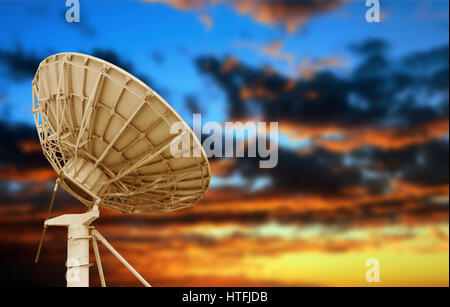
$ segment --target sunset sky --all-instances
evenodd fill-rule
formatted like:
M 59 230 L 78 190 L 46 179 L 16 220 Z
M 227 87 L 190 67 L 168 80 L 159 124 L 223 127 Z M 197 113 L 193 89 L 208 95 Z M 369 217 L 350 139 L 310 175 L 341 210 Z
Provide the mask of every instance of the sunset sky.
M 64 1 L 0 1 L 0 242 L 0 285 L 65 286 L 66 229 L 52 228 L 48 230 L 40 263 L 32 263 L 56 176 L 42 154 L 31 114 L 31 81 L 40 62 L 51 54 L 68 51 L 86 53 L 112 62 L 140 78 L 167 100 L 188 123 L 192 125 L 192 113 L 201 113 L 203 121 L 277 121 L 280 129 L 279 164 L 273 169 L 260 169 L 256 158 L 211 158 L 212 182 L 206 197 L 195 206 L 178 212 L 150 215 L 126 215 L 102 209 L 96 227 L 125 258 L 154 286 L 449 286 L 449 2 L 445 0 L 427 0 L 381 1 L 381 23 L 367 23 L 365 1 L 349 0 L 294 1 L 220 0 L 80 1 L 80 23 L 66 23 Z M 101 251 L 107 285 L 134 286 L 140 283 L 102 246 Z M 64 191 L 58 191 L 52 216 L 86 211 L 85 207 Z M 380 261 L 380 283 L 366 283 L 366 261 L 371 257 Z M 95 266 L 91 271 L 92 285 L 100 285 Z

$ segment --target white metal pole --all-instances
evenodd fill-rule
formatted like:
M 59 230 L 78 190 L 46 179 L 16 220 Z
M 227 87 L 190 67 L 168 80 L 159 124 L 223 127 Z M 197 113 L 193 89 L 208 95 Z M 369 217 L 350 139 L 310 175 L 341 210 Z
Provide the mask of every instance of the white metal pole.
M 89 226 L 81 223 L 71 223 L 68 227 L 67 264 L 66 262 L 67 268 L 66 278 L 68 287 L 89 287 Z
M 68 287 L 89 287 L 89 242 L 90 238 L 89 233 L 89 226 L 93 221 L 99 217 L 98 205 L 94 205 L 90 211 L 82 214 L 68 214 L 59 216 L 45 221 L 44 225 L 51 226 L 64 226 L 68 227 L 67 263 L 66 261 L 67 270 L 66 277 Z

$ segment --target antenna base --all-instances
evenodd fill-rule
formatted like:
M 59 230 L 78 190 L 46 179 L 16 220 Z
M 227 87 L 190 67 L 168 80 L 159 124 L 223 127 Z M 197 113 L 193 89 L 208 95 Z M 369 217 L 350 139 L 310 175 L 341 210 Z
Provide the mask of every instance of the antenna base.
M 88 212 L 81 214 L 68 214 L 56 217 L 45 221 L 44 226 L 63 226 L 68 227 L 68 239 L 67 260 L 66 264 L 67 268 L 66 278 L 67 282 L 67 287 L 89 287 L 89 268 L 91 265 L 89 262 L 89 242 L 92 238 L 94 251 L 99 272 L 102 286 L 106 286 L 98 248 L 97 244 L 97 240 L 104 244 L 123 265 L 147 288 L 152 286 L 124 259 L 97 230 L 90 224 L 99 217 L 98 203 L 101 201 L 98 199 Z
M 66 264 L 67 268 L 66 278 L 68 287 L 89 287 L 89 260 L 90 224 L 99 217 L 98 205 L 94 205 L 88 212 L 80 214 L 67 214 L 50 219 L 44 222 L 46 226 L 64 226 L 68 227 L 68 237 L 67 260 Z

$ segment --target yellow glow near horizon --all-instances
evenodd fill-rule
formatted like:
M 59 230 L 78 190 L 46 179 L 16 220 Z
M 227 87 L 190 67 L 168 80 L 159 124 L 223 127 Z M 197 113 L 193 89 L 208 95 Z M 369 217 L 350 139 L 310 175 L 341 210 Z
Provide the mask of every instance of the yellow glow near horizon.
M 449 286 L 449 253 L 413 254 L 365 253 L 338 253 L 334 254 L 314 253 L 298 253 L 286 254 L 279 257 L 268 259 L 251 259 L 254 270 L 248 273 L 257 279 L 278 280 L 292 284 L 326 286 Z M 366 270 L 369 269 L 365 266 L 367 258 L 377 258 L 380 263 L 380 283 L 368 283 L 365 279 Z

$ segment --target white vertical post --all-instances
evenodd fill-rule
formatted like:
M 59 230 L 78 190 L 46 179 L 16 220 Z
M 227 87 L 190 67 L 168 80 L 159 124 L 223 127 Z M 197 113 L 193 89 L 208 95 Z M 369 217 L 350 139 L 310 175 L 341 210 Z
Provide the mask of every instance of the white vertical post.
M 56 217 L 45 221 L 45 225 L 50 226 L 64 226 L 68 227 L 67 263 L 66 261 L 67 269 L 66 278 L 68 287 L 89 287 L 89 238 L 89 226 L 93 221 L 99 217 L 98 205 L 94 205 L 90 211 L 82 214 L 68 214 Z
M 67 269 L 66 278 L 68 287 L 89 287 L 89 225 L 75 223 L 71 223 L 68 227 L 67 261 L 66 265 Z

